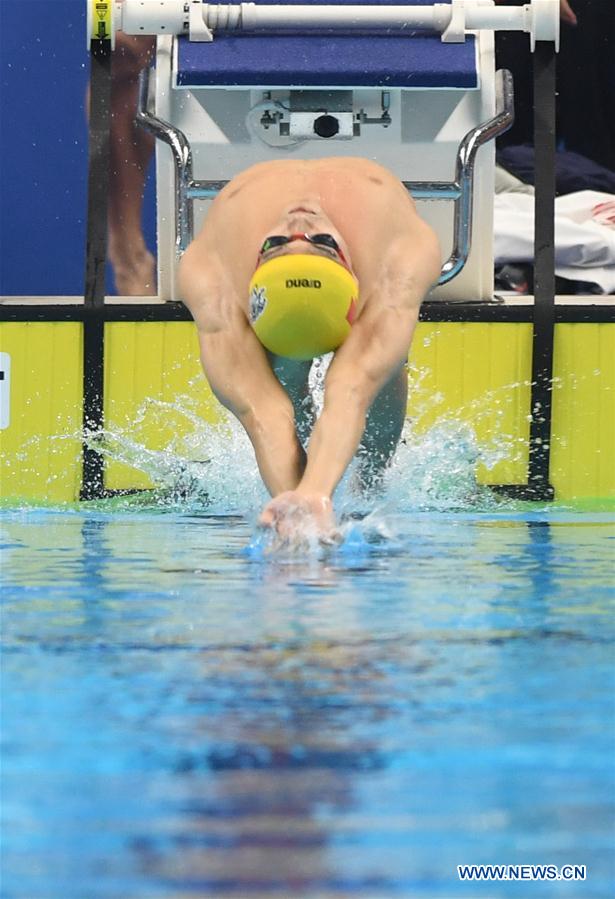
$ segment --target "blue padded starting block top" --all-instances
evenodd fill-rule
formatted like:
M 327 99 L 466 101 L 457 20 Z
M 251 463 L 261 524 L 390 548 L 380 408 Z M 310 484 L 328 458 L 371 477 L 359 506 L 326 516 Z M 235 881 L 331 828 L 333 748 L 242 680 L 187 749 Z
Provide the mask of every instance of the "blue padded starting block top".
M 191 42 L 184 38 L 178 38 L 176 86 L 182 88 L 227 86 L 278 87 L 344 87 L 477 89 L 479 85 L 475 37 L 467 37 L 464 43 L 444 44 L 438 34 L 416 33 L 397 34 L 322 35 L 220 34 L 210 43 Z M 411 0 L 414 5 L 426 5 L 432 0 Z M 357 2 L 361 0 L 330 0 L 338 4 Z M 286 0 L 286 2 L 306 2 L 306 0 Z M 379 0 L 363 0 L 375 4 Z

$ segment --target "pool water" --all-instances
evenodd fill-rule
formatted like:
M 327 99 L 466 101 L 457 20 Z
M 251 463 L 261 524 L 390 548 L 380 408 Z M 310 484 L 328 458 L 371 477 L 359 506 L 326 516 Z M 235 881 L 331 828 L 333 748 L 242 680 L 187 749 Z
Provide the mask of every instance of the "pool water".
M 79 510 L 5 510 L 2 521 L 3 895 L 9 899 L 93 899 L 97 897 L 299 897 L 608 897 L 614 892 L 615 729 L 612 614 L 615 519 L 607 513 L 501 507 L 455 511 L 380 510 L 345 525 L 345 541 L 339 548 L 294 554 L 273 552 L 255 530 L 253 514 L 227 515 L 206 510 L 131 506 L 110 511 L 103 506 Z M 465 882 L 458 879 L 457 864 L 585 864 L 585 882 Z

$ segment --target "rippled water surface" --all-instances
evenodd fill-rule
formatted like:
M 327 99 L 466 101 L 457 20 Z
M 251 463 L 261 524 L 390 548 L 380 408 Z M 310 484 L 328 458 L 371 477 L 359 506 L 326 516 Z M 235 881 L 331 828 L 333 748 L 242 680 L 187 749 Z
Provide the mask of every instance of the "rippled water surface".
M 558 511 L 384 512 L 347 526 L 345 543 L 333 552 L 273 555 L 255 534 L 253 516 L 131 509 L 127 511 L 8 511 L 2 520 L 3 639 L 3 896 L 19 899 L 71 899 L 165 897 L 450 897 L 454 896 L 603 897 L 613 895 L 614 787 L 613 620 L 611 612 L 615 527 L 607 514 Z M 585 883 L 461 883 L 456 875 L 458 863 L 586 864 Z

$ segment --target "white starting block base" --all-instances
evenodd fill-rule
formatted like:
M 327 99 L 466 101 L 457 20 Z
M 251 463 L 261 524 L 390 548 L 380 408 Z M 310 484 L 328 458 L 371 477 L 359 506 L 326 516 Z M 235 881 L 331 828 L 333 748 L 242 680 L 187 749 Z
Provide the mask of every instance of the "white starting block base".
M 251 109 L 263 101 L 264 91 L 271 91 L 273 99 L 288 97 L 288 90 L 267 87 L 250 89 L 242 87 L 175 88 L 175 38 L 158 37 L 155 82 L 155 115 L 183 131 L 192 147 L 195 180 L 228 180 L 257 162 L 291 158 L 317 159 L 326 156 L 356 156 L 374 159 L 405 181 L 454 182 L 456 156 L 460 142 L 466 133 L 495 114 L 494 59 L 493 33 L 482 30 L 476 37 L 480 90 L 391 88 L 389 113 L 392 121 L 388 128 L 373 124 L 362 126 L 360 135 L 349 139 L 310 139 L 292 148 L 269 147 L 253 133 L 258 117 L 251 116 L 252 128 L 246 123 Z M 460 301 L 493 300 L 493 214 L 495 151 L 493 140 L 478 150 L 474 174 L 473 231 L 471 251 L 465 267 L 452 281 L 435 289 L 431 298 Z M 175 179 L 173 161 L 169 148 L 157 141 L 158 282 L 161 300 L 175 300 L 176 253 L 175 248 Z M 421 216 L 436 230 L 441 242 L 443 262 L 449 257 L 453 242 L 453 202 L 443 200 L 416 201 Z M 354 89 L 353 109 L 374 118 L 381 116 L 382 87 Z M 211 200 L 198 200 L 194 202 L 195 231 L 197 235 Z M 257 123 L 256 130 L 266 136 L 266 132 Z

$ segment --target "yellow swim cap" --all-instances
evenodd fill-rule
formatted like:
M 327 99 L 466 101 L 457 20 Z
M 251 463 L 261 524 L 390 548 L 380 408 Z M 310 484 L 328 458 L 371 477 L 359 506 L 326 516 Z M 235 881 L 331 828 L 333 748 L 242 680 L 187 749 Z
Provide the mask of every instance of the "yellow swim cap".
M 337 349 L 347 337 L 354 319 L 358 294 L 358 284 L 355 278 L 343 265 L 323 256 L 308 254 L 289 254 L 266 261 L 257 268 L 250 283 L 249 314 L 251 324 L 262 345 L 276 355 L 299 360 L 307 360 Z

